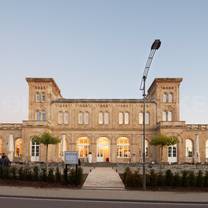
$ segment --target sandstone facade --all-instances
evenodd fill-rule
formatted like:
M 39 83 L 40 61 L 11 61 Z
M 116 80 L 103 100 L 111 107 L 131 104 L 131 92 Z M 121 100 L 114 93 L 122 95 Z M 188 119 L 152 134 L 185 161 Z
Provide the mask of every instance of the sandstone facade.
M 92 153 L 92 162 L 103 162 L 107 161 L 117 163 L 122 162 L 142 162 L 142 115 L 143 105 L 142 100 L 136 99 L 66 99 L 62 97 L 59 87 L 52 78 L 26 78 L 29 89 L 29 111 L 28 120 L 18 123 L 0 123 L 0 154 L 4 152 L 14 161 L 45 161 L 45 146 L 32 142 L 32 137 L 46 131 L 48 131 L 61 138 L 61 143 L 57 145 L 49 145 L 49 161 L 63 161 L 63 152 L 67 150 L 72 151 L 78 151 L 80 159 L 86 161 L 89 153 Z M 188 124 L 180 120 L 180 95 L 179 93 L 181 78 L 156 78 L 148 90 L 146 114 L 146 125 L 147 133 L 145 145 L 146 145 L 146 156 L 148 161 L 159 161 L 159 149 L 150 145 L 153 134 L 158 133 L 177 136 L 180 142 L 176 145 L 164 148 L 162 161 L 172 163 L 206 163 L 208 160 L 208 125 L 196 125 Z

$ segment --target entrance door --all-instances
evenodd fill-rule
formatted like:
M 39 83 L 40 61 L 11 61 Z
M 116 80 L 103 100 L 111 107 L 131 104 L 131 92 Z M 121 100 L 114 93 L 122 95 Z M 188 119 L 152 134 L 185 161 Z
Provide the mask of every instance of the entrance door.
M 170 163 L 176 163 L 177 161 L 177 145 L 170 145 L 172 146 L 168 146 L 168 163 L 172 164 Z
M 110 151 L 110 144 L 108 138 L 104 137 L 100 137 L 97 141 L 97 162 L 105 162 L 109 161 Z
M 32 140 L 31 147 L 31 161 L 39 161 L 40 151 L 40 145 L 37 143 L 33 141 Z

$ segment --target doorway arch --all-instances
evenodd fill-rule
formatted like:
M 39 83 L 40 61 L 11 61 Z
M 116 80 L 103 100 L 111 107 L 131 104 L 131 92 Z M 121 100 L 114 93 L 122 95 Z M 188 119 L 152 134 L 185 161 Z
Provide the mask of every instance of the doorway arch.
M 108 138 L 106 137 L 99 137 L 97 140 L 97 162 L 109 162 L 110 158 L 110 142 Z

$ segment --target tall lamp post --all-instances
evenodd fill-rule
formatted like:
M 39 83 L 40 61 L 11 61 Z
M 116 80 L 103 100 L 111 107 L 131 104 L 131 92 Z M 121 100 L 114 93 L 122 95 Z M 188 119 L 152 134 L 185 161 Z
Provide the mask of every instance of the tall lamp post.
M 143 92 L 143 129 L 142 146 L 142 159 L 143 177 L 143 190 L 146 190 L 146 164 L 145 145 L 146 130 L 145 128 L 146 120 L 145 122 L 146 112 L 146 81 L 149 70 L 155 53 L 159 48 L 161 44 L 161 41 L 158 39 L 156 39 L 153 43 L 151 47 L 150 53 L 146 63 L 142 79 L 140 87 L 140 91 L 141 89 Z

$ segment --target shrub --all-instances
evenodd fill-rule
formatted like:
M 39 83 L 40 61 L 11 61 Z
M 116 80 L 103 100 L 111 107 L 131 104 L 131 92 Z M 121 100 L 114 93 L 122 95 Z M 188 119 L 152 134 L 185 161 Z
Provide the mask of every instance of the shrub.
M 208 187 L 208 171 L 206 171 L 204 176 L 204 180 L 203 185 L 204 187 Z
M 147 177 L 147 186 L 149 186 L 156 187 L 157 185 L 157 175 L 153 169 L 150 171 L 150 175 L 148 176 Z
M 165 185 L 168 186 L 172 186 L 173 184 L 173 174 L 171 170 L 167 170 L 165 173 Z
M 52 182 L 54 182 L 55 178 L 54 175 L 54 171 L 51 167 L 51 169 L 49 169 L 47 180 L 47 181 Z
M 20 180 L 24 180 L 25 179 L 24 174 L 24 172 L 23 167 L 20 167 L 18 171 L 19 178 Z
M 195 175 L 193 171 L 191 171 L 188 173 L 187 180 L 187 185 L 191 187 L 194 187 L 196 184 L 196 179 Z
M 24 171 L 24 180 L 30 180 L 28 181 L 32 180 L 32 172 L 30 168 L 29 167 L 25 167 L 27 168 L 24 168 L 23 173 Z
M 175 173 L 173 177 L 173 186 L 177 187 L 181 186 L 181 178 L 179 174 L 180 173 Z
M 78 167 L 80 168 L 77 168 L 77 172 L 76 173 L 76 169 L 71 169 L 69 175 L 69 181 L 68 179 L 69 184 L 74 185 L 81 185 L 83 178 L 83 172 L 82 168 Z
M 181 185 L 184 187 L 187 187 L 189 185 L 188 182 L 188 176 L 187 178 L 188 174 L 188 171 L 182 171 L 181 181 Z
M 165 184 L 165 177 L 164 176 L 160 171 L 157 176 L 157 186 L 164 186 Z
M 11 179 L 17 179 L 17 168 L 14 166 L 10 168 L 11 174 Z
M 67 184 L 68 184 L 68 169 L 66 168 L 65 167 L 63 172 L 64 176 L 63 174 L 64 183 Z
M 47 175 L 46 168 L 42 168 L 41 173 L 41 180 L 43 181 L 47 181 Z
M 129 167 L 127 167 L 124 172 L 123 176 L 123 180 L 125 183 L 126 177 L 130 171 L 131 171 Z
M 39 167 L 38 166 L 34 166 L 36 167 L 33 167 L 33 173 L 32 178 L 34 181 L 38 181 L 40 178 L 39 173 L 40 175 L 39 171 Z
M 2 178 L 5 179 L 9 179 L 10 177 L 10 173 L 9 169 L 11 168 L 7 167 L 3 167 L 2 170 Z
M 57 166 L 55 174 L 55 181 L 57 182 L 61 182 L 61 174 L 59 168 Z
M 196 186 L 198 187 L 202 187 L 203 185 L 203 181 L 204 183 L 203 178 L 203 174 L 201 170 L 199 170 L 196 178 Z

